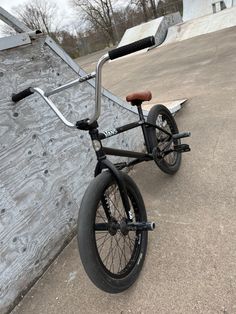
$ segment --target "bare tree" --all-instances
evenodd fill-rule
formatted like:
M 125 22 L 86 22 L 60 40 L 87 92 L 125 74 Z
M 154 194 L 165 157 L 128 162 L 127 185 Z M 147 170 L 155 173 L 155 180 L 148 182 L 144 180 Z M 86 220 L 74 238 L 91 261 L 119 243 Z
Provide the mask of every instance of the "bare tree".
M 134 4 L 142 10 L 144 18 L 144 21 L 147 22 L 149 18 L 148 9 L 149 11 L 148 3 L 149 5 L 149 0 L 131 0 L 131 4 Z
M 72 34 L 70 30 L 63 29 L 61 29 L 58 20 L 58 8 L 56 3 L 51 2 L 44 0 L 31 0 L 33 1 L 14 7 L 13 10 L 17 18 L 28 26 L 31 30 L 41 30 L 43 33 L 48 34 L 62 46 L 72 57 L 76 57 L 79 55 L 78 42 L 77 36 Z M 5 35 L 12 35 L 16 32 L 9 26 L 5 24 L 1 28 L 1 32 Z
M 27 3 L 18 6 L 13 8 L 13 10 L 18 18 L 23 22 L 30 28 L 33 30 L 40 30 L 45 33 L 50 34 L 56 31 L 59 25 L 57 17 L 58 15 L 58 8 L 56 3 L 50 1 L 42 0 L 32 0 Z
M 131 4 L 132 3 L 136 4 L 137 7 L 141 8 L 141 9 L 143 13 L 145 23 L 146 22 L 150 19 L 154 17 L 155 18 L 159 17 L 160 16 L 158 13 L 158 6 L 159 0 L 131 0 Z
M 159 0 L 157 5 L 156 6 L 157 17 L 173 13 L 179 11 L 182 15 L 183 9 L 183 0 Z
M 98 30 L 104 34 L 105 38 L 108 43 L 110 42 L 114 45 L 115 44 L 117 40 L 115 32 L 115 30 L 113 22 L 112 10 L 113 10 L 110 0 L 72 0 L 72 5 L 80 12 L 82 11 L 84 14 L 84 18 L 93 28 Z
M 61 30 L 56 33 L 55 36 L 56 37 L 58 42 L 65 51 L 73 58 L 79 57 L 80 53 L 78 45 L 78 35 L 76 34 L 72 34 L 70 31 L 66 30 Z
M 158 1 L 154 0 L 150 0 L 150 4 L 153 14 L 154 18 L 157 18 L 158 16 L 158 7 L 157 9 L 158 5 Z
M 150 19 L 155 18 L 178 11 L 182 13 L 183 7 L 183 5 L 182 0 L 131 0 L 131 3 L 136 5 L 136 6 L 142 10 L 144 18 L 145 23 L 146 22 Z

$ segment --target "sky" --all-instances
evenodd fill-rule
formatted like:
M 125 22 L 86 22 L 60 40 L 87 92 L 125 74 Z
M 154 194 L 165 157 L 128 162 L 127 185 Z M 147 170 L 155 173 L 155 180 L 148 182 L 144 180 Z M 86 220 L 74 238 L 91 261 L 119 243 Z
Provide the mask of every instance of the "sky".
M 69 0 L 55 0 L 57 1 L 46 0 L 49 2 L 57 3 L 57 5 L 59 9 L 59 15 L 60 13 L 63 17 L 64 22 L 65 24 L 69 24 L 74 18 L 73 10 L 69 4 Z M 0 0 L 0 6 L 11 13 L 12 13 L 11 11 L 12 7 L 19 6 L 17 5 L 23 4 L 30 1 L 24 0 Z
M 10 0 L 12 1 L 6 0 L 0 0 L 0 7 L 1 5 L 4 9 L 9 10 L 13 7 L 18 5 L 21 4 L 25 4 L 23 3 L 28 2 L 30 1 L 22 0 Z M 52 1 L 48 0 L 48 2 L 52 2 L 57 3 L 59 7 L 63 7 L 63 9 L 70 10 L 69 1 L 67 0 L 62 0 Z
M 59 14 L 61 17 L 62 22 L 61 22 L 60 26 L 69 26 L 73 24 L 77 24 L 78 22 L 78 14 L 76 18 L 76 15 L 73 9 L 69 3 L 70 0 L 47 0 L 48 2 L 52 2 L 57 4 L 59 10 Z M 0 0 L 0 6 L 11 13 L 13 13 L 11 10 L 12 8 L 21 4 L 23 4 L 30 1 L 31 0 Z M 126 6 L 128 1 L 126 0 L 116 0 L 115 3 L 116 1 L 115 6 Z M 0 34 L 1 36 L 1 31 Z

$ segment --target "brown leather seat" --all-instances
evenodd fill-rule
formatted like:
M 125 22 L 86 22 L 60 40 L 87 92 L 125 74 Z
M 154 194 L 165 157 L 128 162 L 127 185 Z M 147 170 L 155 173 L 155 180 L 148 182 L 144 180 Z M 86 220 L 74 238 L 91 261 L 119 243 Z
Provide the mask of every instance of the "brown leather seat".
M 152 93 L 149 91 L 144 91 L 142 92 L 135 92 L 131 94 L 127 95 L 126 100 L 127 102 L 144 101 L 150 101 L 152 98 Z

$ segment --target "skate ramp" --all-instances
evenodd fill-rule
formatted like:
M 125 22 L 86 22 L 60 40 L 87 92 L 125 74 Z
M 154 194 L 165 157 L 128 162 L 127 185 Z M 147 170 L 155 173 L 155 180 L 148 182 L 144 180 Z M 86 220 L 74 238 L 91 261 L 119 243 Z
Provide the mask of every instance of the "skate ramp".
M 231 27 L 236 26 L 236 7 L 235 7 L 221 11 L 216 14 L 212 14 L 201 17 L 178 24 L 169 28 L 166 39 L 163 44 L 164 45 L 184 40 L 205 34 L 214 32 L 222 29 Z
M 181 16 L 179 12 L 176 12 L 176 13 L 161 17 L 150 21 L 146 23 L 141 24 L 131 28 L 127 29 L 122 38 L 118 46 L 119 47 L 126 45 L 149 36 L 154 36 L 155 38 L 156 45 L 160 45 L 164 40 L 166 36 L 168 28 L 169 27 L 178 23 L 182 22 L 182 20 Z
M 220 1 L 212 0 L 184 0 L 183 3 L 183 22 L 187 21 L 200 17 L 214 13 L 214 5 L 216 5 L 220 4 Z M 226 8 L 230 8 L 236 5 L 236 1 L 234 0 L 224 0 L 224 5 L 225 3 Z
M 7 313 L 14 303 L 37 279 L 74 234 L 80 202 L 85 190 L 93 176 L 96 160 L 88 134 L 84 132 L 67 128 L 55 115 L 43 100 L 34 95 L 16 104 L 12 104 L 11 97 L 12 93 L 20 91 L 30 86 L 37 86 L 45 90 L 52 89 L 85 74 L 83 70 L 49 37 L 45 35 L 28 34 L 18 22 L 16 27 L 21 34 L 0 39 L 0 78 L 1 82 L 0 99 L 1 110 L 0 121 L 0 275 L 0 314 Z M 89 81 L 56 95 L 53 99 L 60 109 L 70 121 L 76 121 L 93 115 L 95 94 L 94 81 Z M 103 90 L 102 101 L 102 115 L 99 121 L 103 130 L 137 120 L 137 115 L 123 101 L 106 90 Z M 136 129 L 126 134 L 122 134 L 108 141 L 108 146 L 117 146 L 130 150 L 143 148 L 140 131 Z M 7 18 L 11 19 L 14 27 L 14 21 L 8 13 Z M 0 8 L 3 15 L 4 10 Z

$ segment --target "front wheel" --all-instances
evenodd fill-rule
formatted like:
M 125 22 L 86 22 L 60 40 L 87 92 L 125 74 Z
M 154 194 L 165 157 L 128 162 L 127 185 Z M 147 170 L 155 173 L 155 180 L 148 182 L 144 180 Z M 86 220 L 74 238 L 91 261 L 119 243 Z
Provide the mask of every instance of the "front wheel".
M 155 105 L 150 110 L 147 118 L 147 122 L 153 125 L 156 125 L 160 127 L 170 133 L 173 134 L 179 133 L 177 125 L 175 120 L 171 113 L 165 106 L 161 105 Z M 181 153 L 174 151 L 162 158 L 156 158 L 154 159 L 159 168 L 164 172 L 169 174 L 173 174 L 177 172 L 180 166 L 181 162 Z M 166 145 L 168 141 L 168 135 L 161 131 L 153 127 L 149 127 L 148 132 L 150 143 L 152 150 L 159 149 L 157 150 L 162 151 Z M 173 140 L 172 144 L 170 145 L 169 149 L 173 149 L 175 145 L 181 145 L 180 139 L 176 139 L 178 140 Z
M 121 230 L 118 226 L 125 222 L 127 218 L 122 202 L 119 190 L 117 184 L 112 175 L 109 171 L 105 171 L 96 177 L 91 183 L 86 191 L 82 201 L 78 219 L 78 242 L 81 261 L 88 276 L 97 287 L 109 293 L 119 293 L 129 288 L 136 280 L 142 268 L 146 253 L 148 236 L 146 231 Z M 138 188 L 132 179 L 127 174 L 122 173 L 125 183 L 133 217 L 133 222 L 147 222 L 146 212 L 143 200 Z M 107 214 L 111 217 L 108 222 Z

